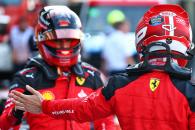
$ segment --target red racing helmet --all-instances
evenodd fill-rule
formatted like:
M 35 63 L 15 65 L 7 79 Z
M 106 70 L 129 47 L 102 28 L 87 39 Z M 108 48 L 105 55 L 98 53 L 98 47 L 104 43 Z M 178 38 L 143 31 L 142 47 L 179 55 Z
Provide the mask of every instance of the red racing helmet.
M 140 55 L 140 58 L 142 61 L 143 57 L 143 53 L 146 47 L 152 43 L 157 42 L 163 42 L 167 44 L 170 48 L 171 52 L 173 56 L 177 57 L 178 59 L 176 60 L 179 65 L 183 67 L 187 64 L 187 60 L 181 57 L 189 56 L 188 55 L 189 50 L 191 50 L 192 46 L 192 32 L 188 14 L 187 13 L 184 9 L 177 5 L 164 4 L 162 5 L 157 5 L 148 10 L 140 20 L 137 26 L 136 31 L 136 47 L 137 51 Z M 159 53 L 163 52 L 165 48 L 161 46 L 153 46 L 155 47 L 151 47 L 150 52 L 155 52 Z M 179 56 L 175 56 L 176 55 L 181 55 Z
M 78 62 L 78 58 L 80 54 L 80 50 L 81 46 L 80 41 L 82 36 L 81 25 L 82 27 L 79 17 L 71 10 L 68 7 L 64 6 L 46 6 L 41 10 L 39 14 L 38 23 L 35 30 L 35 34 L 37 42 L 37 45 L 40 53 L 43 58 L 48 64 L 60 67 L 66 67 L 71 66 L 77 63 Z

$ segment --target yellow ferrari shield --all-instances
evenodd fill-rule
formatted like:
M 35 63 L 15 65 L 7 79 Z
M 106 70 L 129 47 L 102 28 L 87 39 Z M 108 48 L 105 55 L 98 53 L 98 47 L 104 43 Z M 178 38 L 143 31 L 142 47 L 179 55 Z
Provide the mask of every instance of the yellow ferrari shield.
M 80 77 L 76 77 L 76 81 L 79 85 L 83 85 L 85 82 L 85 78 Z
M 160 79 L 155 78 L 151 78 L 150 81 L 150 88 L 153 93 L 155 90 L 156 90 L 160 83 Z

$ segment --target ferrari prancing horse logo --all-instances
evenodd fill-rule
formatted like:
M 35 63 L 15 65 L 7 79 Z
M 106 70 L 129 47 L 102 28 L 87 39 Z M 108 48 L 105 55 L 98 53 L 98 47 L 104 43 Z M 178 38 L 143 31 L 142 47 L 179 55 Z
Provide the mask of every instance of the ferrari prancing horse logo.
M 160 83 L 160 79 L 155 78 L 151 78 L 150 81 L 150 88 L 153 93 L 155 90 L 156 90 Z
M 85 82 L 85 78 L 80 77 L 76 77 L 76 81 L 79 85 L 83 85 Z

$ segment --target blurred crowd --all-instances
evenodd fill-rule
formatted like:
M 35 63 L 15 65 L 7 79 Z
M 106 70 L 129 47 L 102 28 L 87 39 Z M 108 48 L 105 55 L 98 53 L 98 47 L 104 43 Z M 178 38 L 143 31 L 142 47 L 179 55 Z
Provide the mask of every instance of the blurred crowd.
M 121 72 L 126 68 L 128 64 L 134 64 L 137 58 L 136 51 L 134 43 L 134 33 L 130 33 L 131 29 L 131 23 L 126 17 L 124 12 L 118 9 L 111 9 L 106 15 L 105 21 L 106 21 L 108 26 L 105 27 L 104 33 L 101 37 L 94 40 L 95 36 L 86 37 L 87 33 L 85 32 L 84 36 L 82 54 L 81 58 L 85 61 L 99 69 L 107 76 L 109 76 L 116 73 Z M 1 14 L 0 25 L 0 85 L 1 93 L 0 91 L 1 104 L 3 104 L 7 96 L 7 92 L 9 87 L 9 84 L 12 78 L 15 73 L 23 68 L 27 62 L 29 58 L 37 55 L 38 53 L 36 46 L 36 42 L 34 38 L 34 27 L 37 20 L 35 16 L 32 22 L 32 17 L 37 15 L 40 8 L 46 5 L 45 3 L 36 7 L 36 10 L 32 13 L 17 14 L 17 18 L 14 19 L 14 24 L 13 21 L 12 16 Z M 3 108 L 3 105 L 1 105 L 0 112 Z
M 0 13 L 0 112 L 1 114 L 3 107 L 4 109 L 4 105 L 3 105 L 7 98 L 8 90 L 10 83 L 15 72 L 22 69 L 25 65 L 29 57 L 35 56 L 37 54 L 36 47 L 34 39 L 34 24 L 35 26 L 37 20 L 34 16 L 35 14 L 36 16 L 39 11 L 39 9 L 44 5 L 39 3 L 36 5 L 36 9 L 31 11 L 32 12 L 26 11 L 22 11 L 26 9 L 26 6 L 23 5 L 25 1 L 20 3 L 22 5 L 16 5 L 20 2 L 16 0 L 12 1 L 7 1 L 1 0 L 0 3 L 1 10 Z
M 34 32 L 32 27 L 29 25 L 27 19 L 26 20 L 25 16 L 21 16 L 18 20 L 17 24 L 11 27 L 10 32 L 6 32 L 6 29 L 2 30 L 1 30 L 0 49 L 0 60 L 1 58 L 0 64 L 0 68 L 1 78 L 0 82 L 1 86 L 0 85 L 1 89 L 7 89 L 7 88 L 9 85 L 9 80 L 11 80 L 12 75 L 17 71 L 23 68 L 25 64 L 29 57 L 31 57 L 33 54 L 33 45 L 34 43 L 32 41 Z M 6 25 L 0 25 L 1 26 L 8 26 Z

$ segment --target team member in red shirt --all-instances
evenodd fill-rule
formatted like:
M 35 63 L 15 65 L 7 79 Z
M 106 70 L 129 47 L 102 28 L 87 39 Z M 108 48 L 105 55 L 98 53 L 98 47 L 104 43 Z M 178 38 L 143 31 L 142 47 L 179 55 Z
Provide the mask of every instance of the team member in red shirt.
M 110 78 L 107 86 L 103 88 L 101 92 L 92 94 L 85 98 L 80 99 L 58 100 L 48 101 L 43 99 L 41 95 L 36 91 L 29 87 L 26 88 L 35 95 L 25 95 L 15 91 L 10 96 L 14 98 L 13 102 L 16 103 L 17 108 L 34 113 L 44 113 L 58 119 L 66 119 L 80 121 L 92 120 L 108 116 L 114 113 L 117 115 L 120 124 L 123 130 L 195 130 L 195 87 L 189 82 L 191 71 L 184 67 L 191 56 L 190 51 L 192 43 L 192 34 L 188 15 L 184 9 L 176 5 L 158 5 L 153 7 L 148 11 L 144 15 L 137 26 L 136 33 L 136 46 L 142 62 L 134 66 L 128 67 L 125 74 L 118 74 Z
M 16 74 L 9 91 L 15 90 L 26 94 L 25 86 L 27 84 L 33 87 L 40 92 L 45 100 L 63 99 L 72 98 L 81 98 L 85 97 L 91 93 L 95 91 L 99 91 L 99 88 L 103 86 L 103 83 L 101 79 L 101 73 L 97 70 L 91 66 L 79 61 L 81 45 L 80 41 L 82 37 L 81 26 L 80 20 L 77 15 L 66 6 L 45 6 L 40 12 L 39 18 L 35 33 L 36 33 L 37 45 L 40 53 L 42 57 L 31 58 L 25 69 Z M 94 128 L 96 130 L 114 130 L 114 124 L 112 116 L 104 119 L 97 120 L 93 122 L 78 123 L 78 122 L 71 120 L 59 120 L 52 118 L 47 115 L 43 114 L 36 114 L 26 113 L 25 117 L 29 125 L 31 130 L 47 130 L 51 129 L 62 130 L 89 130 Z M 15 108 L 14 104 L 10 102 L 10 99 L 8 99 L 7 104 L 3 113 L 0 119 L 0 130 L 6 130 L 15 125 L 20 124 L 23 116 L 23 112 Z

